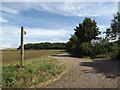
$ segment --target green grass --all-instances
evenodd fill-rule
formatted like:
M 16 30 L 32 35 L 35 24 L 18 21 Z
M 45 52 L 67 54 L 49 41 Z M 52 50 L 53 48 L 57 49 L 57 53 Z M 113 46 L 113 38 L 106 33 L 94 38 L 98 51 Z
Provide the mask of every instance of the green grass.
M 26 87 L 30 87 L 30 86 L 38 84 L 50 78 L 51 77 L 56 75 L 57 74 L 61 73 L 66 67 L 65 65 L 61 63 L 57 60 L 53 58 L 42 56 L 44 57 L 30 59 L 25 61 L 24 62 L 24 67 L 20 67 L 18 64 L 18 62 L 14 62 L 10 64 L 3 64 L 3 70 L 2 75 L 3 75 L 2 79 L 3 87 L 16 87 L 21 88 Z
M 96 55 L 94 59 L 111 59 L 110 55 L 108 54 L 99 54 L 101 55 Z M 82 58 L 87 59 L 91 59 L 91 57 L 89 56 L 85 56 Z
M 99 58 L 108 59 L 112 58 L 108 55 L 106 54 L 102 54 L 100 55 L 96 55 L 95 58 Z
M 91 57 L 89 56 L 84 56 L 83 59 L 91 59 Z
M 0 88 L 2 84 L 2 64 L 0 64 Z

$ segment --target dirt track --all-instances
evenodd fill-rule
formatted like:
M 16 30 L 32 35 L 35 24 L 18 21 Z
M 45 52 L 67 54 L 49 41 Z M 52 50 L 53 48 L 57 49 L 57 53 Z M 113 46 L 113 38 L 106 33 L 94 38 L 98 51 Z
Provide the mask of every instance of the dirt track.
M 43 87 L 45 88 L 118 88 L 118 77 L 119 79 L 118 72 L 119 72 L 118 69 L 118 62 L 117 62 L 113 60 L 98 60 L 84 59 L 72 57 L 68 54 L 66 53 L 62 53 L 64 54 L 60 54 L 56 56 L 53 57 L 69 65 L 70 66 L 70 70 L 64 75 L 59 79 L 54 82 L 49 84 L 46 86 Z

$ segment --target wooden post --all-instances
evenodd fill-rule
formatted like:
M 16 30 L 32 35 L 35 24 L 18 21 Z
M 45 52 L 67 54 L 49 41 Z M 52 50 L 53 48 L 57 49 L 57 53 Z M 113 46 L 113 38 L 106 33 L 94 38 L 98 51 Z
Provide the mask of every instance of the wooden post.
M 20 65 L 23 66 L 24 56 L 24 29 L 25 28 L 21 27 L 21 58 Z

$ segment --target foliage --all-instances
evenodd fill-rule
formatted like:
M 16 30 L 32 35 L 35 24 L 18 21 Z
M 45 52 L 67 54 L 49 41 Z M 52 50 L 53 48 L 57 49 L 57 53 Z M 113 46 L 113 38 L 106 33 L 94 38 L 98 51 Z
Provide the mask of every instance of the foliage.
M 67 43 L 66 47 L 68 51 L 73 52 L 75 52 L 75 46 L 77 42 L 77 37 L 74 35 L 73 34 Z
M 106 54 L 99 54 L 101 55 L 96 55 L 95 58 L 101 58 L 106 59 L 110 59 L 110 56 Z
M 55 59 L 47 57 L 40 57 L 42 58 L 38 58 L 30 59 L 25 61 L 25 66 L 23 67 L 18 67 L 20 66 L 16 64 L 18 64 L 17 62 L 9 64 L 3 64 L 3 71 L 2 75 L 3 77 L 2 79 L 3 87 L 17 87 L 15 88 L 20 87 L 18 88 L 23 87 L 21 88 L 26 87 L 30 87 L 30 86 L 38 84 L 46 80 L 51 77 L 56 75 L 57 74 L 61 73 L 65 68 L 66 66 L 63 64 L 59 62 Z
M 70 51 L 73 55 L 81 57 L 86 56 L 91 56 L 93 59 L 95 55 L 93 54 L 95 54 L 93 45 L 91 44 L 91 40 L 93 39 L 97 39 L 98 34 L 100 34 L 99 29 L 96 24 L 98 24 L 94 21 L 96 20 L 92 20 L 89 18 L 85 18 L 85 19 L 81 24 L 80 22 L 79 26 L 76 26 L 74 35 L 72 35 L 68 42 L 66 46 L 68 51 Z
M 113 42 L 112 51 L 111 50 L 111 55 L 110 55 L 112 59 L 120 60 L 120 41 L 115 41 L 117 42 Z
M 114 53 L 110 56 L 114 59 L 120 59 L 120 14 L 118 11 L 116 15 L 114 15 L 114 19 L 112 19 L 111 26 L 111 27 L 107 29 L 105 33 L 106 33 L 106 37 L 110 40 L 114 40 L 117 42 L 115 42 L 113 47 L 112 45 L 111 51 Z
M 86 19 L 82 22 L 84 23 L 79 23 L 79 26 L 75 26 L 77 27 L 73 30 L 75 30 L 75 34 L 78 39 L 80 43 L 89 42 L 93 39 L 96 39 L 96 35 L 97 37 L 99 33 L 100 35 L 99 29 L 96 24 L 95 20 L 91 20 L 90 18 L 84 18 Z
M 33 43 L 25 44 L 24 48 L 25 46 L 25 49 L 38 49 L 36 50 L 41 49 L 65 49 L 66 47 L 66 43 L 52 43 L 47 42 L 43 43 L 37 43 L 31 44 Z M 19 48 L 17 49 L 20 49 L 20 45 Z
M 106 37 L 111 40 L 115 40 L 116 39 L 120 40 L 120 13 L 118 12 L 114 17 L 114 19 L 112 19 L 111 26 L 111 27 L 106 30 Z
M 67 50 L 73 54 L 75 56 L 84 57 L 88 56 L 88 57 L 90 56 L 91 58 L 106 57 L 106 58 L 111 57 L 113 59 L 119 59 L 120 57 L 120 42 L 119 38 L 120 32 L 120 13 L 116 13 L 118 14 L 114 16 L 114 20 L 113 18 L 111 25 L 111 28 L 107 29 L 106 33 L 106 37 L 104 38 L 96 37 L 101 33 L 97 30 L 100 30 L 98 29 L 96 24 L 97 24 L 93 19 L 93 21 L 89 18 L 85 18 L 85 19 L 82 24 L 81 22 L 75 29 L 74 28 L 75 32 L 74 35 L 72 35 L 68 42 L 66 46 L 67 46 Z M 113 42 L 114 41 L 110 42 L 109 39 L 113 40 L 111 39 L 115 39 L 118 38 L 118 40 Z M 98 56 L 99 55 L 101 56 Z

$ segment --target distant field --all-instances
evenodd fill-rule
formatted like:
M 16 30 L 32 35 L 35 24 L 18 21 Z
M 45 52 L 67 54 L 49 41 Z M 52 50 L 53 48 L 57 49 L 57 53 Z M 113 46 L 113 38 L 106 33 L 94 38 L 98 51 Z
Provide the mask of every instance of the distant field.
M 56 54 L 60 53 L 61 51 L 65 51 L 63 50 L 26 50 L 25 53 L 25 59 L 36 58 L 36 57 L 45 56 Z M 20 59 L 20 51 L 18 50 L 10 50 L 12 51 L 8 50 L 4 50 L 6 51 L 2 51 L 2 63 L 7 63 L 15 61 L 19 61 Z

